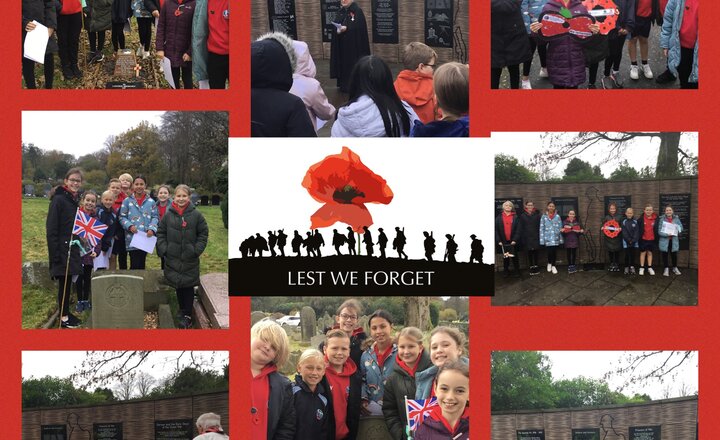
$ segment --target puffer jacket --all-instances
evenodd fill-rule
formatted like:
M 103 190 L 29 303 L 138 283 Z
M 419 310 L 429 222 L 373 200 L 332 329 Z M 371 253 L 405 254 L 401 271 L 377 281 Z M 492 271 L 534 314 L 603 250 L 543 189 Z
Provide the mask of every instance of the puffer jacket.
M 199 285 L 200 269 L 200 256 L 203 252 L 208 242 L 208 226 L 203 216 L 190 202 L 186 207 L 182 215 L 178 213 L 177 208 L 174 204 L 169 207 L 159 225 L 157 232 L 157 255 L 165 259 L 164 274 L 170 285 L 176 288 L 191 287 Z
M 662 224 L 667 221 L 667 216 L 663 215 L 657 218 L 655 226 L 656 230 L 656 236 L 659 237 L 658 243 L 658 247 L 661 252 L 677 252 L 679 249 L 679 236 L 672 237 L 662 231 Z M 672 215 L 672 221 L 678 228 L 678 234 L 682 233 L 683 227 L 678 215 Z
M 449 426 L 447 422 L 443 417 L 441 408 L 438 406 L 432 409 L 428 417 L 417 427 L 413 440 L 446 440 L 450 439 L 457 440 L 469 440 L 470 421 L 469 420 L 469 412 L 467 408 L 465 410 L 457 424 L 454 428 Z
M 431 397 L 433 384 L 439 368 L 433 364 L 432 366 L 420 372 L 416 372 L 415 378 L 416 388 L 415 399 L 425 399 Z M 463 356 L 458 359 L 463 363 L 469 366 L 469 359 Z
M 573 228 L 577 229 L 578 228 L 583 229 L 579 222 L 577 221 L 577 217 L 573 222 L 566 218 L 563 222 L 563 228 L 561 229 L 564 239 L 564 248 L 577 248 L 579 245 L 579 236 L 581 233 Z M 566 226 L 569 226 L 570 229 L 567 229 Z
M 616 252 L 622 250 L 622 232 L 613 238 L 609 237 L 601 230 L 601 234 L 607 251 L 612 252 Z M 613 217 L 609 213 L 605 215 L 602 221 L 603 226 L 607 222 L 614 219 L 621 228 L 622 226 L 622 216 L 617 212 Z
M 86 27 L 89 32 L 103 32 L 111 29 L 112 19 L 112 14 L 113 0 L 86 0 L 87 6 L 90 12 L 86 21 Z
M 167 5 L 162 8 L 159 16 L 156 37 L 156 50 L 160 51 L 164 51 L 164 56 L 170 60 L 172 67 L 187 67 L 189 63 L 182 60 L 183 54 L 192 55 L 192 46 L 191 37 L 193 16 L 195 11 L 195 0 L 185 0 L 182 4 L 182 8 L 177 0 L 166 0 Z M 182 11 L 178 16 L 175 11 Z
M 395 89 L 400 99 L 409 104 L 413 109 L 422 123 L 426 124 L 437 119 L 436 111 L 437 103 L 433 87 L 433 75 L 406 69 L 399 72 L 394 84 Z
M 124 199 L 119 214 L 120 223 L 125 231 L 125 235 L 127 250 L 137 250 L 133 247 L 129 247 L 134 234 L 129 231 L 131 226 L 136 226 L 138 233 L 145 233 L 150 230 L 157 234 L 158 222 L 158 211 L 154 200 L 148 195 L 146 195 L 141 206 L 139 206 L 134 194 L 133 194 Z
M 108 227 L 101 241 L 101 251 L 106 252 L 111 249 L 113 238 L 115 237 L 117 226 L 117 216 L 112 208 L 108 209 L 101 205 L 96 211 L 97 217 L 101 222 L 108 226 Z
M 669 0 L 665 11 L 660 38 L 660 47 L 664 49 L 668 49 L 668 66 L 672 73 L 676 76 L 678 75 L 677 68 L 681 59 L 680 29 L 682 24 L 685 0 Z M 698 39 L 695 44 L 692 69 L 688 82 L 695 83 L 699 82 L 698 71 L 698 54 L 699 34 Z
M 405 427 L 407 424 L 407 418 L 405 404 L 405 397 L 412 399 L 416 392 L 416 385 L 415 378 L 410 376 L 400 365 L 396 364 L 392 373 L 386 382 L 383 403 L 383 414 L 389 430 L 394 440 L 406 440 Z M 416 374 L 429 368 L 433 365 L 431 361 L 427 350 L 423 350 L 418 360 Z
M 379 366 L 377 355 L 374 349 L 375 343 L 362 353 L 360 365 L 363 378 L 362 399 L 381 403 L 383 399 L 385 384 L 388 378 L 394 369 L 396 361 L 397 347 L 394 343 L 391 352 L 387 359 L 384 362 L 382 367 Z
M 386 137 L 386 133 L 384 124 L 378 108 L 374 101 L 368 95 L 362 95 L 355 101 L 343 107 L 339 108 L 337 118 L 331 129 L 331 137 Z M 406 102 L 402 101 L 402 103 L 409 116 L 411 128 L 418 118 L 417 114 Z
M 78 197 L 62 186 L 57 186 L 50 196 L 50 204 L 46 221 L 46 235 L 47 241 L 50 273 L 52 278 L 65 276 L 68 259 L 68 250 L 71 240 L 78 239 L 72 232 L 78 205 Z M 72 246 L 70 250 L 70 258 L 67 272 L 69 276 L 83 274 L 80 252 L 78 246 Z
M 551 220 L 548 214 L 543 214 L 540 221 L 539 236 L 539 244 L 545 246 L 558 246 L 563 244 L 564 240 L 561 233 L 562 221 L 557 211 Z
M 537 209 L 533 209 L 529 214 L 527 210 L 523 210 L 522 214 L 519 217 L 521 234 L 520 237 L 520 242 L 523 249 L 530 250 L 537 250 L 540 246 L 540 224 L 541 214 Z
M 543 38 L 538 32 L 534 36 L 540 41 L 547 41 L 547 68 L 550 81 L 554 86 L 569 87 L 576 87 L 585 82 L 586 78 L 586 65 L 583 47 L 584 43 L 591 43 L 597 36 L 591 37 L 582 41 L 568 34 L 550 39 Z M 589 13 L 579 0 L 570 0 L 568 7 L 573 16 Z M 560 9 L 564 6 L 560 0 L 549 0 L 543 9 L 543 13 L 547 12 L 559 14 Z
M 336 112 L 335 108 L 328 100 L 319 81 L 315 79 L 316 73 L 316 66 L 310 53 L 307 43 L 300 41 L 292 41 L 293 47 L 297 56 L 297 66 L 292 76 L 292 86 L 288 92 L 301 98 L 304 103 L 313 126 L 317 130 L 316 119 L 327 121 L 333 118 Z
M 530 46 L 521 11 L 521 0 L 491 0 L 491 68 L 502 68 L 508 66 L 517 65 L 528 60 L 530 56 Z

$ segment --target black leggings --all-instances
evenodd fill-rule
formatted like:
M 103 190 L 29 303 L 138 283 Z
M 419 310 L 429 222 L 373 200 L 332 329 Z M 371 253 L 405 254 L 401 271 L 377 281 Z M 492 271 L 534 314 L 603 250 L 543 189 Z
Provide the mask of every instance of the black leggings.
M 578 86 L 569 86 L 553 85 L 553 88 L 556 89 L 578 89 Z
M 619 262 L 619 251 L 609 251 L 609 259 L 610 263 L 618 264 Z
M 566 250 L 568 265 L 575 265 L 577 252 L 577 248 L 567 248 Z
M 510 260 L 512 260 L 513 266 L 518 273 L 520 269 L 519 266 L 519 259 L 518 255 L 513 256 L 515 257 L 507 258 L 503 258 L 503 268 L 505 272 L 509 272 Z
M 120 49 L 125 49 L 125 36 L 123 30 L 126 23 L 114 23 L 113 21 L 112 25 L 111 36 L 114 52 L 116 52 Z
M 82 26 L 81 17 L 81 13 L 75 13 L 77 14 L 63 15 L 58 14 L 57 19 L 57 32 L 60 59 L 63 67 L 69 67 L 76 66 L 78 61 L 79 40 Z
M 692 72 L 692 69 L 694 57 L 694 48 L 687 48 L 681 47 L 681 57 L 679 65 L 677 67 L 678 76 L 680 83 L 682 89 L 698 89 L 698 83 L 690 83 L 689 78 Z
M 625 249 L 625 265 L 628 266 L 634 266 L 635 256 L 635 248 L 633 247 L 629 247 Z
M 184 89 L 193 89 L 192 74 L 192 64 L 188 62 L 188 65 L 183 67 L 175 67 L 171 68 L 172 76 L 175 84 L 175 88 L 178 89 L 181 87 L 179 82 L 182 73 L 182 81 Z
M 137 17 L 138 30 L 140 42 L 143 46 L 144 51 L 147 52 L 150 50 L 150 47 L 152 35 L 152 24 L 155 18 L 151 17 Z
M 35 74 L 35 62 L 22 56 L 22 73 L 27 89 L 37 89 Z M 52 89 L 54 77 L 54 53 L 47 52 L 45 55 L 43 68 L 44 72 L 45 84 L 44 89 Z
M 508 70 L 510 78 L 511 89 L 519 89 L 520 81 L 520 73 L 519 64 L 516 65 L 506 66 Z M 498 89 L 503 68 L 491 68 L 491 89 Z
M 93 267 L 93 265 L 83 265 L 83 274 L 79 275 L 75 283 L 77 296 L 77 301 L 87 301 L 90 299 L 91 289 L 91 282 Z
M 57 278 L 58 282 L 58 307 L 61 311 L 60 317 L 69 315 L 69 310 L 70 294 L 72 287 L 71 275 L 67 280 L 67 284 L 65 285 L 66 277 L 62 276 Z
M 106 31 L 99 31 L 97 32 L 88 32 L 88 36 L 90 48 L 91 53 L 102 51 L 105 43 L 106 37 Z
M 537 250 L 533 249 L 534 250 L 528 250 L 527 252 L 528 262 L 528 266 L 531 267 L 537 266 Z
M 182 314 L 188 316 L 192 316 L 192 310 L 194 298 L 194 287 L 185 287 L 181 288 L 176 288 L 176 293 L 179 306 Z
M 552 264 L 550 265 L 555 266 L 556 262 L 556 257 L 557 259 L 556 253 L 558 246 L 546 246 L 548 262 L 548 264 Z
M 229 55 L 222 55 L 208 52 L 207 67 L 207 71 L 210 89 L 225 89 L 227 80 L 229 79 Z
M 530 42 L 530 58 L 523 63 L 523 76 L 529 76 L 534 55 L 535 50 L 537 50 L 542 68 L 546 67 L 547 43 L 540 43 L 539 45 L 536 39 L 529 35 L 528 37 Z
M 147 253 L 141 250 L 129 250 L 130 258 L 130 270 L 144 270 L 146 261 Z
M 666 268 L 673 267 L 677 267 L 677 256 L 678 252 L 661 252 L 664 267 Z M 672 266 L 669 266 L 669 260 L 673 261 L 672 262 Z M 670 255 L 670 258 L 667 256 Z

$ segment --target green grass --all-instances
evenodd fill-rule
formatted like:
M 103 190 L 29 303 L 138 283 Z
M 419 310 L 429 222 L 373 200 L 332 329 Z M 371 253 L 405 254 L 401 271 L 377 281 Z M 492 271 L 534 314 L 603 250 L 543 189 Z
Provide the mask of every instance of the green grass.
M 39 286 L 27 285 L 22 286 L 22 299 L 23 303 L 22 318 L 22 329 L 29 329 L 38 328 L 47 321 L 56 308 L 55 304 L 57 299 L 56 292 L 47 290 Z

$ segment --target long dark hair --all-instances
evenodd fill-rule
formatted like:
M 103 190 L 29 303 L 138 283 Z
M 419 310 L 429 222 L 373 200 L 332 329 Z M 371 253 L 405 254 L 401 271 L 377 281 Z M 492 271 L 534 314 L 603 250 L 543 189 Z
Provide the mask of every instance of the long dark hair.
M 392 74 L 387 64 L 380 58 L 369 54 L 357 61 L 351 73 L 349 85 L 349 103 L 355 102 L 360 96 L 365 95 L 369 96 L 377 106 L 383 121 L 386 137 L 393 137 L 408 136 L 410 131 L 410 119 L 408 113 L 397 94 L 394 87 Z

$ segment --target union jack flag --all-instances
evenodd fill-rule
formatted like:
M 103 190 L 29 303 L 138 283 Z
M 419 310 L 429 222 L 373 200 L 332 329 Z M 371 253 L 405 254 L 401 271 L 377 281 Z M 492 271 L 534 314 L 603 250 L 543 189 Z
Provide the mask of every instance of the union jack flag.
M 406 399 L 406 403 L 408 419 L 408 425 L 411 430 L 414 430 L 427 417 L 428 417 L 432 409 L 439 405 L 435 396 L 428 399 L 417 399 L 419 400 Z
M 103 237 L 107 229 L 107 225 L 104 224 L 97 219 L 80 210 L 77 210 L 73 228 L 72 234 L 86 239 L 89 244 L 94 248 Z

